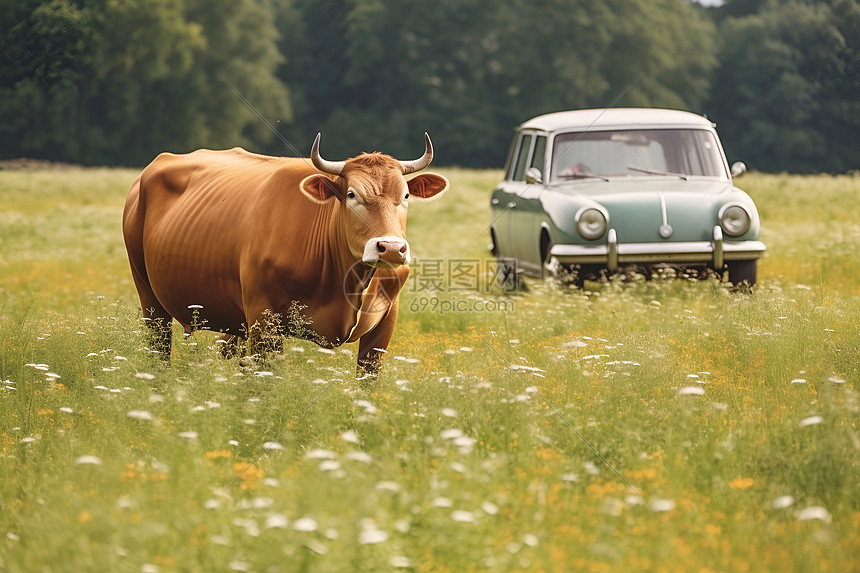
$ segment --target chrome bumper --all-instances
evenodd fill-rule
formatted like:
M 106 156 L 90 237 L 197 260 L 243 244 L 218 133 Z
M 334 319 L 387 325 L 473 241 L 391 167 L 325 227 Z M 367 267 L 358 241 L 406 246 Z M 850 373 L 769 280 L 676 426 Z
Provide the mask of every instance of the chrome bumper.
M 604 265 L 611 271 L 616 270 L 619 265 L 641 263 L 651 264 L 665 263 L 707 264 L 721 270 L 725 261 L 759 259 L 767 248 L 761 241 L 748 241 L 734 242 L 724 240 L 721 228 L 715 225 L 712 241 L 643 243 L 618 243 L 616 229 L 609 229 L 606 245 L 553 245 L 550 251 L 550 257 L 563 264 L 591 264 Z

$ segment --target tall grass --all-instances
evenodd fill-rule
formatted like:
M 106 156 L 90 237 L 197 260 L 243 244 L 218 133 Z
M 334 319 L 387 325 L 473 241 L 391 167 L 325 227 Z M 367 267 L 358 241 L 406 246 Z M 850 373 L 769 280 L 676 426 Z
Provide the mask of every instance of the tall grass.
M 416 279 L 402 294 L 400 323 L 379 379 L 371 385 L 354 380 L 355 347 L 330 352 L 303 341 L 287 341 L 283 355 L 251 367 L 217 357 L 211 333 L 179 336 L 169 369 L 149 357 L 121 240 L 120 211 L 134 172 L 124 170 L 0 171 L 0 571 L 856 571 L 860 552 L 860 396 L 857 391 L 860 335 L 856 248 L 860 233 L 851 213 L 860 193 L 857 177 L 803 177 L 751 174 L 737 181 L 758 201 L 768 250 L 753 294 L 735 293 L 712 281 L 589 282 L 583 292 L 531 280 L 526 291 L 508 295 L 485 283 L 489 191 L 501 173 L 447 169 L 453 188 L 440 200 L 410 205 L 409 238 L 416 256 L 415 275 L 431 276 L 437 261 L 444 269 L 434 291 Z M 447 265 L 456 260 L 479 263 L 479 277 L 459 290 Z

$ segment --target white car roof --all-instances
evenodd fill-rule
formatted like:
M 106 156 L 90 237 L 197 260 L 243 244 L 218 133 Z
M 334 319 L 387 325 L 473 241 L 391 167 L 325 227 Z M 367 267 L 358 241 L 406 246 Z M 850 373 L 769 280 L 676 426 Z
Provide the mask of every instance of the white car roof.
M 518 129 L 533 129 L 550 132 L 561 130 L 568 131 L 575 131 L 584 129 L 597 130 L 624 128 L 642 129 L 655 128 L 703 128 L 712 129 L 715 125 L 706 118 L 686 111 L 646 108 L 607 108 L 556 112 L 535 117 L 520 125 Z

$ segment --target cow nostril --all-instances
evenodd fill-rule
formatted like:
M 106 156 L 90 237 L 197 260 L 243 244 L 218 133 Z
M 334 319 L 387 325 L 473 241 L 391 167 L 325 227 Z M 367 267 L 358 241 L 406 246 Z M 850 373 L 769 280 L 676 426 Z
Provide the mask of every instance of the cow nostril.
M 379 253 L 383 253 L 386 251 L 386 247 L 382 242 L 378 242 L 377 245 L 377 249 Z
M 403 244 L 399 250 L 400 253 L 404 254 L 407 252 L 407 248 L 408 248 L 406 244 Z

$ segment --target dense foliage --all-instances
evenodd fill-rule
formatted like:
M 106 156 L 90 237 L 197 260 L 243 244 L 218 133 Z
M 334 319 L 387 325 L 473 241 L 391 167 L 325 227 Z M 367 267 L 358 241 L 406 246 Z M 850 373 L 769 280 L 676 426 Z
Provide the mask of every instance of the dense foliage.
M 713 77 L 709 115 L 717 121 L 729 152 L 762 170 L 804 172 L 826 171 L 839 172 L 860 168 L 860 62 L 860 4 L 855 0 L 831 0 L 811 2 L 764 2 L 759 12 L 725 19 L 719 28 L 722 44 L 719 67 Z M 728 12 L 734 4 L 745 4 L 739 0 L 726 7 Z
M 277 32 L 269 14 L 271 7 L 258 0 L 3 0 L 0 15 L 0 155 L 8 157 L 22 155 L 76 162 L 145 164 L 161 150 L 183 151 L 202 146 L 258 145 L 271 137 L 269 130 L 231 90 L 232 85 L 268 117 L 288 116 L 289 108 L 286 88 L 273 76 L 282 58 L 276 47 Z
M 241 145 L 273 154 L 306 154 L 314 133 L 324 131 L 323 154 L 338 158 L 377 148 L 404 157 L 421 154 L 423 130 L 433 134 L 439 163 L 497 167 L 503 162 L 513 126 L 536 114 L 572 108 L 614 106 L 663 106 L 705 113 L 719 124 L 729 154 L 763 170 L 842 171 L 860 168 L 860 142 L 855 134 L 860 123 L 860 0 L 735 0 L 713 10 L 685 0 L 515 0 L 498 4 L 482 0 L 440 0 L 430 3 L 393 0 L 0 0 L 0 157 L 27 156 L 84 163 L 143 164 L 160 151 Z

